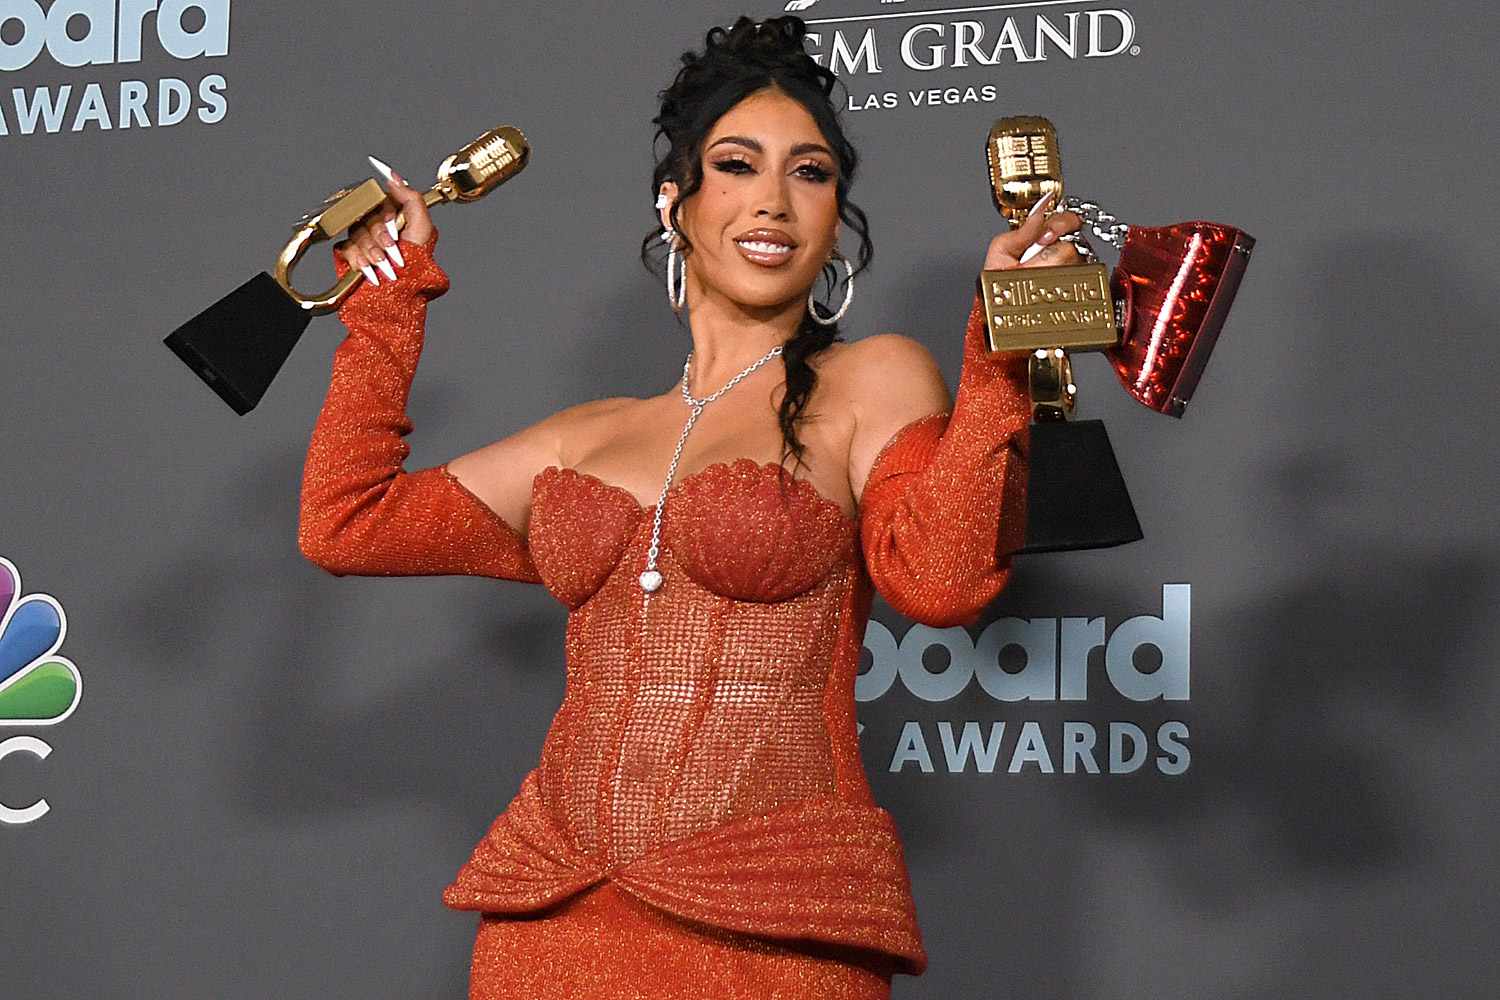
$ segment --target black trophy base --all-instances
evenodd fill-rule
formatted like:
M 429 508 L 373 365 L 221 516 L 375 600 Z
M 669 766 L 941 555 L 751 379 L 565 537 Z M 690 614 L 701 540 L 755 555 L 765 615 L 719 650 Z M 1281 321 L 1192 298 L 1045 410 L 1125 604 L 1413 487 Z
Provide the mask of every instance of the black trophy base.
M 1143 534 L 1104 426 L 1101 420 L 1035 422 L 1031 426 L 1026 542 L 1018 554 L 1105 548 L 1142 540 Z
M 243 416 L 256 406 L 309 324 L 311 315 L 288 296 L 269 273 L 261 272 L 167 336 L 163 342 L 238 414 Z

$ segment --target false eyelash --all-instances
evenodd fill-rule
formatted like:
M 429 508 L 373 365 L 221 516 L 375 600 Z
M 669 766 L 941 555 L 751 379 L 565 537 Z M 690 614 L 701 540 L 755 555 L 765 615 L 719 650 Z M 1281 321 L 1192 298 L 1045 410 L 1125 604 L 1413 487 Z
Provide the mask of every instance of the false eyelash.
M 740 173 L 738 170 L 728 169 L 730 165 L 741 165 L 750 169 L 749 162 L 739 158 L 729 158 L 715 162 L 715 168 L 727 173 Z M 819 182 L 825 181 L 832 177 L 831 173 L 814 163 L 808 163 L 801 165 L 798 169 L 806 168 L 813 171 L 813 179 Z

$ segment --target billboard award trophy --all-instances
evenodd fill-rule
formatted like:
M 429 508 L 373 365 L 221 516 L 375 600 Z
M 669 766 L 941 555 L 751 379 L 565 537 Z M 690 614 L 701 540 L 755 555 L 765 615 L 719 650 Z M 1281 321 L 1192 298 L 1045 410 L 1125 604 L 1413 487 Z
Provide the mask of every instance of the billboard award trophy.
M 987 139 L 987 162 L 996 208 L 1017 227 L 1036 202 L 1052 191 L 1057 209 L 1076 212 L 1093 234 L 1121 251 L 1112 275 L 1098 259 L 1081 231 L 1063 236 L 1085 256 L 1082 264 L 981 271 L 978 290 L 985 307 L 989 350 L 997 352 L 1032 351 L 1028 367 L 1032 414 L 1026 541 L 1018 552 L 1031 553 L 1111 547 L 1144 537 L 1102 421 L 1069 419 L 1077 397 L 1068 350 L 1101 350 L 1123 386 L 1134 399 L 1157 412 L 1180 418 L 1198 382 L 1234 298 L 1256 240 L 1236 227 L 1195 220 L 1158 228 L 1123 225 L 1092 202 L 1065 197 L 1055 127 L 1040 115 L 997 119 Z
M 292 285 L 291 271 L 311 245 L 334 238 L 364 220 L 386 201 L 386 193 L 374 178 L 338 190 L 295 224 L 293 236 L 279 254 L 273 273 L 261 272 L 170 334 L 163 342 L 238 414 L 243 416 L 256 406 L 300 338 L 312 316 L 336 311 L 364 278 L 360 269 L 352 269 L 323 293 L 305 296 Z M 490 129 L 442 161 L 434 186 L 422 194 L 428 208 L 441 202 L 474 202 L 520 172 L 529 160 L 530 146 L 522 131 L 510 125 Z M 394 218 L 399 231 L 407 223 L 402 212 Z

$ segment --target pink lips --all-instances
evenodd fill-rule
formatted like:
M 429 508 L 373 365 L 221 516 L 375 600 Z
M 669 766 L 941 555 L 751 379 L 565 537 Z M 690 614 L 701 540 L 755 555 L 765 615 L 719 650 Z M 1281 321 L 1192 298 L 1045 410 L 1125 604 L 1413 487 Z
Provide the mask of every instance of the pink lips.
M 786 233 L 778 229 L 758 228 L 739 235 L 735 239 L 735 245 L 746 259 L 761 266 L 776 267 L 784 264 L 791 259 L 796 244 Z M 748 241 L 780 244 L 790 248 L 784 252 L 769 252 L 751 249 L 740 244 L 741 240 Z

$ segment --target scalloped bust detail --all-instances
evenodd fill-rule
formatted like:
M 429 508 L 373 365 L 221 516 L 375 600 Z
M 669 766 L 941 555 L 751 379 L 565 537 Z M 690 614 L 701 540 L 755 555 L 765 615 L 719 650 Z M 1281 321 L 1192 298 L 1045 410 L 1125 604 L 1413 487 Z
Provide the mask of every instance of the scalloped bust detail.
M 671 485 L 663 511 L 661 545 L 690 578 L 706 589 L 731 599 L 774 602 L 805 592 L 829 576 L 840 563 L 857 559 L 856 521 L 805 479 L 785 476 L 786 499 L 782 498 L 778 464 L 741 458 L 713 463 Z M 547 589 L 569 608 L 577 608 L 594 595 L 616 569 L 643 519 L 654 518 L 655 504 L 643 508 L 631 492 L 584 471 L 550 465 L 535 476 L 528 538 L 535 565 Z
M 668 498 L 662 520 L 663 546 L 670 549 L 686 573 L 704 588 L 733 599 L 769 602 L 784 600 L 807 591 L 828 577 L 840 563 L 855 559 L 855 524 L 838 505 L 819 493 L 809 481 L 786 474 L 784 498 L 779 465 L 743 458 L 708 466 L 686 479 Z

